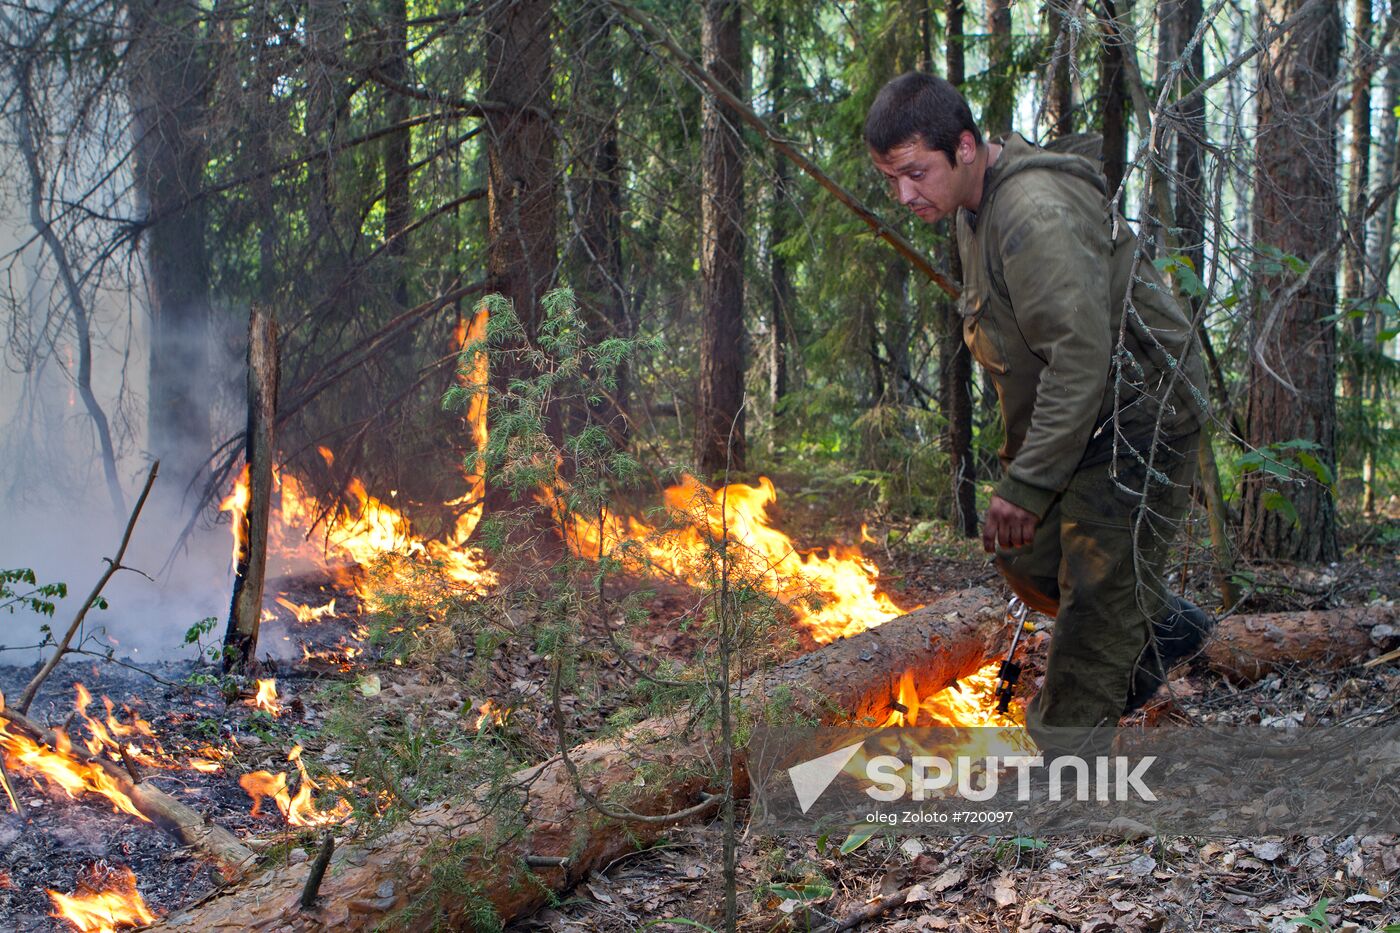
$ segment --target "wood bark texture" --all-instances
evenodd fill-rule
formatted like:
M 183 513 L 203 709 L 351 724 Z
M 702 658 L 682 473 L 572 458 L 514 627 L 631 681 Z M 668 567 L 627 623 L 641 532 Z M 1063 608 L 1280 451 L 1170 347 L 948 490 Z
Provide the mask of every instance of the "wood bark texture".
M 246 460 L 249 470 L 249 491 L 245 514 L 241 517 L 242 531 L 229 618 L 225 638 L 224 667 L 226 671 L 240 669 L 255 659 L 262 609 L 276 445 L 275 432 L 279 375 L 276 323 L 266 312 L 255 309 L 250 319 L 248 359 L 248 417 L 246 435 Z
M 1254 221 L 1254 240 L 1259 248 L 1276 247 L 1309 267 L 1305 283 L 1286 263 L 1257 279 L 1250 364 L 1246 438 L 1252 450 L 1272 449 L 1270 456 L 1285 463 L 1291 458 L 1273 445 L 1301 439 L 1319 445 L 1311 452 L 1335 477 L 1336 385 L 1335 277 L 1338 210 L 1334 111 L 1341 39 L 1339 5 L 1323 4 L 1268 46 L 1260 63 Z M 1334 501 L 1328 483 L 1310 481 L 1306 470 L 1293 470 L 1305 482 L 1284 482 L 1265 469 L 1257 469 L 1244 474 L 1242 550 L 1253 558 L 1317 562 L 1338 558 Z M 1305 0 L 1268 0 L 1260 5 L 1266 26 L 1296 14 Z
M 211 446 L 208 399 L 210 305 L 206 202 L 192 196 L 203 188 L 203 172 L 207 159 L 207 100 L 211 73 L 199 21 L 205 14 L 194 5 L 162 3 L 157 0 L 135 0 L 127 5 L 132 39 L 127 54 L 135 156 L 133 182 L 152 222 L 145 232 L 147 278 L 151 314 L 148 406 L 150 451 L 164 462 L 177 487 L 184 487 Z
M 743 166 L 737 114 L 713 96 L 705 95 L 703 107 L 701 225 L 701 307 L 702 327 L 694 440 L 694 460 L 701 474 L 712 476 L 744 468 L 746 456 L 743 404 L 744 349 L 743 294 L 744 253 Z M 704 68 L 740 100 L 745 96 L 742 58 L 741 7 L 737 0 L 706 0 L 702 31 Z
M 1222 622 L 1204 649 L 1204 658 L 1209 668 L 1236 682 L 1250 682 L 1291 666 L 1305 663 L 1309 670 L 1335 669 L 1359 663 L 1373 648 L 1383 650 L 1393 645 L 1397 638 L 1396 625 L 1400 620 L 1400 609 L 1394 606 L 1365 607 L 1318 611 L 1271 613 L 1232 617 Z

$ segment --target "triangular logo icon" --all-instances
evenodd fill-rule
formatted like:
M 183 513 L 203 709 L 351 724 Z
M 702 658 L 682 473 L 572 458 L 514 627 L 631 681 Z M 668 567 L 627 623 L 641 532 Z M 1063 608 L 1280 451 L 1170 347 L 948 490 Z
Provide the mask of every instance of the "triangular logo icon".
M 863 746 L 862 741 L 822 756 L 804 762 L 787 769 L 802 812 L 806 813 L 836 777 Z

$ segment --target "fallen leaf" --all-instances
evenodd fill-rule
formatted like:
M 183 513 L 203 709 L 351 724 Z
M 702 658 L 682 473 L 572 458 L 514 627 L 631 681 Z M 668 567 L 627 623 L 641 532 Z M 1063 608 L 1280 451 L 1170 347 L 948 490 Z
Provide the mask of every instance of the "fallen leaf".
M 1264 862 L 1271 862 L 1276 860 L 1284 854 L 1285 848 L 1279 841 L 1264 841 L 1249 845 L 1249 849 L 1254 856 Z
M 994 884 L 992 893 L 998 907 L 1006 907 L 1017 902 L 1017 895 L 1013 878 L 1010 874 L 1004 873 L 999 876 Z
M 1126 866 L 1126 871 L 1130 874 L 1140 877 L 1144 877 L 1152 873 L 1156 867 L 1156 860 L 1152 857 L 1148 855 L 1143 855 L 1136 858 Z
M 1383 903 L 1382 899 L 1365 893 L 1358 893 L 1347 898 L 1345 903 L 1352 904 L 1376 904 Z
M 964 868 L 956 867 L 945 871 L 933 882 L 932 891 L 936 893 L 944 891 L 959 885 L 964 881 L 966 873 Z
M 903 852 L 911 858 L 916 858 L 924 853 L 924 847 L 917 839 L 909 838 L 904 841 L 900 847 Z
M 916 903 L 929 900 L 931 899 L 931 894 L 925 885 L 921 884 L 911 886 L 904 902 L 905 904 Z
M 592 895 L 600 902 L 610 904 L 613 902 L 613 898 L 604 892 L 597 886 L 591 882 L 585 882 L 586 886 Z

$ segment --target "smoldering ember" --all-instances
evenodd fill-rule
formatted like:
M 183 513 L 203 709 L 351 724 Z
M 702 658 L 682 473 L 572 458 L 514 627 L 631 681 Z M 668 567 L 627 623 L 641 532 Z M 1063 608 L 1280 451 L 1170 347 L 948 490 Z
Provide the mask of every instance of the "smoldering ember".
M 864 3 L 316 0 L 236 4 L 19 0 L 0 6 L 0 749 L 0 931 L 491 930 L 1399 931 L 1400 474 L 1396 204 L 1400 181 L 1400 20 L 1394 0 Z

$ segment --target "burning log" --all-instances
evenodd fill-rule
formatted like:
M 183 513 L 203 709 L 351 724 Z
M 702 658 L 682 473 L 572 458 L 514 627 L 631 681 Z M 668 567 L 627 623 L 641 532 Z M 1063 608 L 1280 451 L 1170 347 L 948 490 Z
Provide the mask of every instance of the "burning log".
M 557 758 L 516 773 L 510 783 L 524 799 L 499 823 L 502 789 L 482 785 L 472 795 L 426 807 L 376 841 L 338 849 L 320 886 L 317 910 L 300 909 L 311 867 L 305 864 L 275 869 L 190 911 L 166 918 L 156 930 L 188 931 L 369 929 L 393 924 L 391 915 L 430 895 L 434 865 L 455 858 L 461 863 L 452 870 L 463 882 L 432 892 L 431 915 L 447 924 L 470 929 L 469 912 L 488 900 L 504 921 L 542 907 L 553 891 L 563 890 L 624 853 L 653 840 L 666 830 L 665 822 L 627 822 L 602 819 L 581 800 L 563 762 Z M 801 713 L 830 721 L 833 717 L 882 722 L 910 682 L 920 696 L 931 695 L 979 669 L 1001 646 L 1004 624 L 1000 598 L 986 588 L 958 592 L 866 632 L 827 645 L 783 665 L 743 689 L 754 700 L 784 687 Z M 591 795 L 608 798 L 620 788 L 634 791 L 626 806 L 640 814 L 659 815 L 694 807 L 710 789 L 702 776 L 713 750 L 707 742 L 683 734 L 678 720 L 657 718 L 640 723 L 619 738 L 584 743 L 569 752 Z M 686 777 L 675 780 L 638 780 L 652 768 Z M 741 752 L 734 777 L 741 793 L 746 791 L 747 775 Z M 532 880 L 526 865 L 537 868 Z
M 0 705 L 0 734 L 10 725 L 76 764 L 101 784 L 104 793 L 120 808 L 160 826 L 188 845 L 212 858 L 230 881 L 239 878 L 254 862 L 255 854 L 227 829 L 209 822 L 193 809 L 148 783 L 135 783 L 125 769 L 103 758 L 80 752 L 59 736 L 20 713 Z M 80 787 L 88 782 L 79 777 L 77 783 Z
M 270 509 L 273 490 L 274 431 L 279 377 L 276 323 L 264 312 L 255 309 L 250 320 L 248 359 L 248 416 L 246 436 L 247 498 L 242 510 L 234 510 L 238 545 L 236 574 L 227 631 L 225 636 L 224 671 L 240 670 L 255 657 L 262 608 Z
M 1395 624 L 1400 613 L 1395 606 L 1376 605 L 1332 610 L 1270 613 L 1233 617 L 1222 622 L 1205 648 L 1204 656 L 1209 668 L 1236 682 L 1248 682 L 1260 679 L 1279 668 L 1306 662 L 1310 668 L 1337 668 L 1360 662 L 1372 647 L 1385 647 L 1396 639 Z

